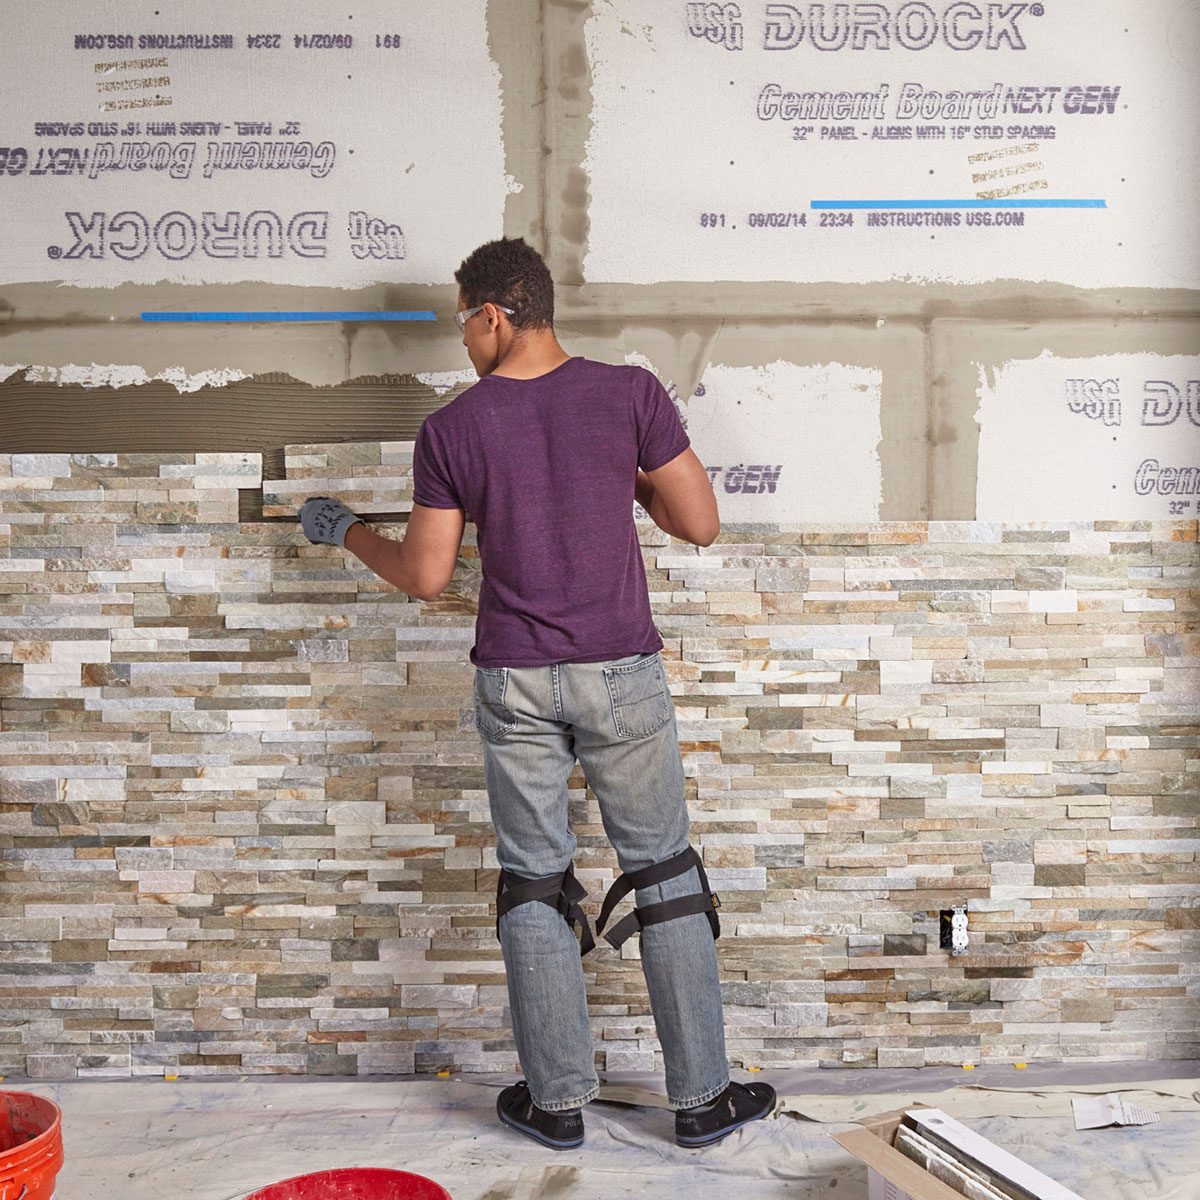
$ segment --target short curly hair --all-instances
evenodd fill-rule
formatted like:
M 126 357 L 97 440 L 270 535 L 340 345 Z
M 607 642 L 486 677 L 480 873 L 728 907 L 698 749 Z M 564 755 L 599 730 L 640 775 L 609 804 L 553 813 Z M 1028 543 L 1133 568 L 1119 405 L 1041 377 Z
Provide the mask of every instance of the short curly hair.
M 503 237 L 480 246 L 464 259 L 454 274 L 467 308 L 488 302 L 514 309 L 508 321 L 517 331 L 553 327 L 554 297 L 553 284 L 548 268 L 538 252 L 520 237 L 513 239 Z

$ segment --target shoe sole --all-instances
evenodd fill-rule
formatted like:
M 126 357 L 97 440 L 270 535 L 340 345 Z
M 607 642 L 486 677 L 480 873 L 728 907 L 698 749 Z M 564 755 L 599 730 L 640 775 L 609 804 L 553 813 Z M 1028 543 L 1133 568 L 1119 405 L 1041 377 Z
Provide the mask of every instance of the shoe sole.
M 503 1110 L 498 1107 L 497 1112 L 502 1123 L 509 1127 L 530 1137 L 549 1148 L 557 1150 L 565 1150 L 577 1148 L 583 1144 L 584 1136 L 569 1142 L 550 1139 L 537 1130 L 519 1123 L 510 1118 Z
M 744 1120 L 703 1137 L 696 1137 L 676 1136 L 676 1144 L 686 1148 L 694 1148 L 713 1144 L 738 1129 L 754 1121 L 762 1119 L 770 1114 L 770 1108 L 762 1113 L 749 1117 Z

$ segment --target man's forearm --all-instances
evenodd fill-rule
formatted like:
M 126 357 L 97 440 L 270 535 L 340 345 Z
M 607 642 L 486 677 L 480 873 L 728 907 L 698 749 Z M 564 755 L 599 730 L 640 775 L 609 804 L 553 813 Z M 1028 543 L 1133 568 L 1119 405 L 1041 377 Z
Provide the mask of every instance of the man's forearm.
M 386 538 L 372 530 L 364 520 L 353 524 L 346 532 L 344 547 L 352 553 L 379 576 L 408 595 L 417 595 L 415 579 L 406 555 L 403 541 Z
M 646 511 L 657 526 L 671 536 L 686 540 L 673 526 L 665 505 L 656 492 L 650 479 L 639 468 L 635 486 L 635 499 Z

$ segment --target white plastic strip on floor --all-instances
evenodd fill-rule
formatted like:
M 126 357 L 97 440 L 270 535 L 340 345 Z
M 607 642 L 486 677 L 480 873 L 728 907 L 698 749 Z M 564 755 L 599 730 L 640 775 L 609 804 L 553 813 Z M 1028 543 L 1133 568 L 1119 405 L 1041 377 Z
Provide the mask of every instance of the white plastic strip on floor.
M 787 1096 L 781 1102 L 784 1108 L 820 1121 L 855 1121 L 875 1113 L 889 1111 L 907 1104 L 921 1103 L 951 1112 L 958 1119 L 1000 1115 L 1074 1117 L 1070 1101 L 1072 1095 L 1120 1092 L 1123 1098 L 1158 1111 L 1200 1112 L 1200 1079 L 1151 1081 L 1132 1084 L 1082 1084 L 1032 1089 L 1005 1089 L 971 1084 L 940 1091 L 892 1092 L 842 1098 L 823 1095 Z

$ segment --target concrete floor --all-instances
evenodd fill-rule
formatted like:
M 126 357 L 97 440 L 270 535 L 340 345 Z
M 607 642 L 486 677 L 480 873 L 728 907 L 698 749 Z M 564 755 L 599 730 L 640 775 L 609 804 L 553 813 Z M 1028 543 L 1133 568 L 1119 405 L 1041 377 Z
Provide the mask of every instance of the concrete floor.
M 457 1200 L 605 1200 L 647 1195 L 704 1200 L 867 1200 L 867 1168 L 828 1135 L 854 1128 L 854 1120 L 810 1119 L 823 1101 L 897 1093 L 887 1104 L 867 1103 L 863 1115 L 910 1103 L 919 1094 L 974 1130 L 1088 1200 L 1200 1200 L 1200 1062 L 1047 1064 L 913 1070 L 734 1070 L 733 1079 L 771 1082 L 783 1102 L 772 1117 L 745 1127 L 710 1148 L 689 1151 L 676 1146 L 661 1073 L 602 1074 L 604 1089 L 641 1088 L 654 1095 L 599 1099 L 585 1108 L 586 1143 L 576 1151 L 554 1152 L 498 1124 L 495 1095 L 519 1075 L 397 1076 L 339 1079 L 250 1076 L 223 1079 L 30 1081 L 7 1077 L 1 1087 L 49 1096 L 63 1109 L 66 1159 L 53 1200 L 161 1200 L 186 1195 L 201 1200 L 242 1200 L 250 1191 L 296 1175 L 343 1166 L 387 1166 L 435 1178 Z M 1048 1087 L 1124 1090 L 1142 1081 L 1188 1081 L 1174 1096 L 1139 1094 L 1136 1100 L 1161 1113 L 1158 1123 L 1137 1127 L 1075 1131 L 1067 1093 L 1037 1100 L 1028 1094 Z

